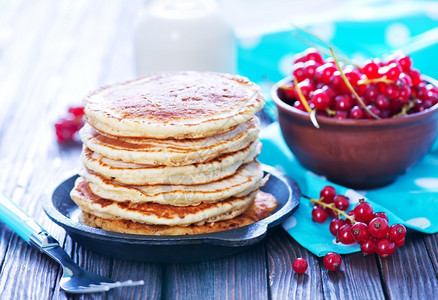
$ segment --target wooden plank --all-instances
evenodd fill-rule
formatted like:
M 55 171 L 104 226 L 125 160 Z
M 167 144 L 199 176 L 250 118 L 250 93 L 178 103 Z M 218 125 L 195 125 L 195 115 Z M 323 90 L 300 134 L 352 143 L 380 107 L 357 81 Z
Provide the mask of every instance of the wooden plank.
M 108 295 L 113 299 L 160 299 L 162 290 L 163 266 L 159 264 L 135 262 L 117 259 L 114 259 L 112 263 L 112 278 L 118 280 L 142 280 L 146 283 L 143 286 L 123 288 L 112 291 L 112 295 Z
M 268 255 L 271 284 L 271 291 L 272 299 L 280 299 L 286 294 L 288 298 L 305 299 L 319 299 L 326 298 L 330 299 L 334 298 L 339 299 L 384 299 L 383 290 L 381 284 L 378 270 L 373 256 L 365 257 L 361 254 L 343 255 L 343 264 L 340 270 L 335 272 L 328 271 L 324 266 L 322 262 L 322 258 L 318 258 L 303 248 L 290 237 L 283 229 L 279 228 L 273 236 L 269 239 L 268 248 Z M 307 271 L 303 274 L 298 274 L 293 271 L 292 266 L 293 261 L 298 257 L 302 257 L 306 259 L 309 266 Z M 368 289 L 357 289 L 357 282 L 366 282 Z
M 423 238 L 427 249 L 428 255 L 432 263 L 435 273 L 438 279 L 438 234 L 434 234 L 426 235 L 425 233 Z
M 267 247 L 269 270 L 269 276 L 271 295 L 271 299 L 322 299 L 322 282 L 320 276 L 320 268 L 317 257 L 304 249 L 294 240 L 290 236 L 283 228 L 278 228 L 270 234 L 267 241 Z M 306 272 L 302 274 L 298 274 L 293 271 L 292 266 L 293 261 L 300 257 L 305 258 L 308 263 L 308 268 Z
M 385 297 L 378 269 L 376 263 L 376 259 L 374 255 L 368 256 L 364 256 L 360 253 L 354 253 L 356 254 L 342 255 L 343 262 L 340 270 L 336 271 L 328 271 L 323 264 L 322 258 L 319 259 L 321 268 L 322 280 L 324 284 L 324 297 L 330 299 L 385 299 Z
M 181 264 L 170 264 L 166 266 L 162 299 L 267 299 L 268 295 L 267 271 L 265 257 L 265 247 L 263 243 L 251 249 L 242 253 L 229 257 L 217 260 L 199 263 Z
M 395 253 L 392 257 L 387 259 L 383 258 L 379 258 L 379 263 L 384 283 L 385 292 L 390 299 L 434 299 L 438 293 L 438 284 L 437 277 L 426 249 L 424 245 L 423 234 L 411 233 L 407 237 L 406 244 L 401 248 L 397 249 Z

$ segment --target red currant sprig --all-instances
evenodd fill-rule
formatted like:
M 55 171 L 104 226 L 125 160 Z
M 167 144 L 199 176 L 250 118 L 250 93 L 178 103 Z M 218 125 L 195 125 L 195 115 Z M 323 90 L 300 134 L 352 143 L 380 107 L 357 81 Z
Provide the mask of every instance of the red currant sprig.
M 401 224 L 394 224 L 389 226 L 388 218 L 385 212 L 375 212 L 370 204 L 362 198 L 352 211 L 346 212 L 349 206 L 349 199 L 342 195 L 338 195 L 333 186 L 325 186 L 320 192 L 320 199 L 315 199 L 305 196 L 314 205 L 312 211 L 312 220 L 318 223 L 324 223 L 330 217 L 336 217 L 332 219 L 329 226 L 330 233 L 336 237 L 337 241 L 347 245 L 352 244 L 356 242 L 360 244 L 360 248 L 364 255 L 376 253 L 382 257 L 390 257 L 394 252 L 396 247 L 404 245 L 406 233 L 406 228 Z
M 375 58 L 368 61 L 362 66 L 357 66 L 350 64 L 340 65 L 334 57 L 323 58 L 315 49 L 311 48 L 297 55 L 293 64 L 293 72 L 294 82 L 290 82 L 279 88 L 279 96 L 282 100 L 298 109 L 309 113 L 313 124 L 318 127 L 315 116 L 324 116 L 341 119 L 363 119 L 394 118 L 426 110 L 438 103 L 438 88 L 423 80 L 419 71 L 413 68 L 412 58 L 400 52 L 386 58 L 381 61 Z
M 64 143 L 68 142 L 73 141 L 76 134 L 79 130 L 84 124 L 84 106 L 73 106 L 69 107 L 67 115 L 59 119 L 55 124 L 55 131 L 58 143 Z

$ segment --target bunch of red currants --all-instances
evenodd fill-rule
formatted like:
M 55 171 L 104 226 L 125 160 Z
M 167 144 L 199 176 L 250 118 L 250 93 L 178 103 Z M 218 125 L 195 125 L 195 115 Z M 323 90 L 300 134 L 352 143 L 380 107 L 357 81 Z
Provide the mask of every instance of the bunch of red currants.
M 292 81 L 279 88 L 279 96 L 283 101 L 302 111 L 316 110 L 317 116 L 325 116 L 340 119 L 366 119 L 395 117 L 407 114 L 423 111 L 438 103 L 438 88 L 429 83 L 423 79 L 420 72 L 412 67 L 412 58 L 400 52 L 388 57 L 381 61 L 376 58 L 368 60 L 362 67 L 351 64 L 337 64 L 337 59 L 330 57 L 326 59 L 315 49 L 310 48 L 305 51 L 296 55 L 294 59 L 292 75 L 296 80 L 296 84 Z
M 74 140 L 76 134 L 84 124 L 84 106 L 73 106 L 68 108 L 68 112 L 66 116 L 59 119 L 55 124 L 55 131 L 58 143 L 65 143 Z
M 330 216 L 335 217 L 330 221 L 329 229 L 332 235 L 336 237 L 338 242 L 348 245 L 356 242 L 360 244 L 360 248 L 364 255 L 376 253 L 381 257 L 390 257 L 395 251 L 396 247 L 399 247 L 405 244 L 406 229 L 404 225 L 398 224 L 389 225 L 386 213 L 382 212 L 374 212 L 372 206 L 362 198 L 352 211 L 346 212 L 349 206 L 349 199 L 342 195 L 338 195 L 334 187 L 329 185 L 320 190 L 320 199 L 309 199 L 314 205 L 312 211 L 312 220 L 318 223 L 324 223 Z

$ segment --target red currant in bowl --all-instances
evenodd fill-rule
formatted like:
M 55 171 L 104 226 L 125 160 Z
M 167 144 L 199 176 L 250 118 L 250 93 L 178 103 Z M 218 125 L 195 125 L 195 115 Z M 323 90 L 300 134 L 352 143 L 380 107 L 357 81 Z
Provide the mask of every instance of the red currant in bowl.
M 316 118 L 319 128 L 315 127 L 309 114 L 299 99 L 290 100 L 283 97 L 282 86 L 291 84 L 292 78 L 288 77 L 279 82 L 273 87 L 271 96 L 278 109 L 278 119 L 282 134 L 286 143 L 300 164 L 309 170 L 319 175 L 324 176 L 331 181 L 350 188 L 363 189 L 375 188 L 387 185 L 418 163 L 429 151 L 433 144 L 438 133 L 438 103 L 431 106 L 424 101 L 412 110 L 419 111 L 396 117 L 392 116 L 392 111 L 400 111 L 408 103 L 412 103 L 412 94 L 407 103 L 403 103 L 405 98 L 399 101 L 400 93 L 395 100 L 381 93 L 376 98 L 371 111 L 378 114 L 380 119 L 375 119 L 361 106 L 356 103 L 348 112 L 342 110 L 336 111 L 336 97 L 340 102 L 338 93 L 326 109 L 317 109 Z M 306 93 L 309 100 L 313 92 L 311 83 L 306 82 L 302 91 Z M 325 96 L 318 96 L 316 105 L 323 107 L 327 105 Z M 438 88 L 438 82 L 423 75 L 422 79 Z M 299 109 L 290 104 L 296 101 L 301 104 Z M 346 105 L 342 104 L 342 109 L 352 104 Z M 333 113 L 333 117 L 324 116 Z M 340 92 L 335 88 L 336 93 Z

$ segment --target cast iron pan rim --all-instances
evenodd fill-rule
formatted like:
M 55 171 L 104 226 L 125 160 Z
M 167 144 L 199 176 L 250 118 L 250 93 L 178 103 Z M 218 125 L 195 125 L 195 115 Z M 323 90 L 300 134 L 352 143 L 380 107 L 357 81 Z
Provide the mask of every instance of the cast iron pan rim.
M 115 232 L 111 232 L 78 223 L 65 216 L 55 208 L 52 200 L 52 196 L 57 188 L 65 181 L 78 176 L 77 174 L 72 175 L 65 179 L 65 178 L 52 188 L 45 193 L 42 200 L 43 204 L 43 208 L 51 220 L 65 229 L 68 234 L 72 233 L 82 235 L 85 233 L 89 234 L 93 239 L 97 239 L 102 241 L 119 242 L 142 245 L 146 243 L 151 246 L 157 245 L 190 245 L 205 244 L 238 247 L 254 244 L 263 239 L 267 232 L 268 228 L 279 224 L 294 211 L 292 197 L 297 197 L 298 201 L 301 195 L 300 189 L 294 181 L 290 180 L 274 168 L 263 164 L 263 170 L 271 174 L 284 183 L 288 190 L 289 196 L 282 208 L 270 216 L 258 222 L 249 225 L 234 229 L 211 233 L 192 235 L 162 236 L 127 234 Z

